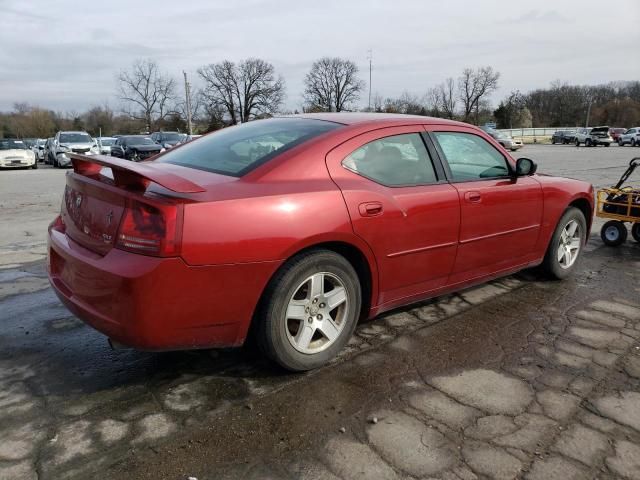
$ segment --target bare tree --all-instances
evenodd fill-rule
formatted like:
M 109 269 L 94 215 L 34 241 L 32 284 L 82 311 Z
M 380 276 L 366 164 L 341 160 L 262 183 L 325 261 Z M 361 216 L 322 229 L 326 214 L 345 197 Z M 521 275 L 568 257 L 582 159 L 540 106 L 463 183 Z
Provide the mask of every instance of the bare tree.
M 208 104 L 207 111 L 212 112 L 223 108 L 229 116 L 233 124 L 240 122 L 246 122 L 256 118 L 277 112 L 284 98 L 285 84 L 282 77 L 276 77 L 273 65 L 261 59 L 249 58 L 237 64 L 227 60 L 220 63 L 208 65 L 199 69 L 198 73 L 205 83 L 203 90 L 203 96 Z
M 358 69 L 355 63 L 347 59 L 325 57 L 315 61 L 305 79 L 305 85 L 304 98 L 309 108 L 317 110 L 339 112 L 349 108 L 352 103 L 358 100 L 360 92 L 364 89 L 365 83 L 358 76 Z
M 467 68 L 463 72 L 458 83 L 459 95 L 463 108 L 464 121 L 469 121 L 473 113 L 477 124 L 478 121 L 480 104 L 483 99 L 497 89 L 500 73 L 488 66 L 475 69 Z
M 439 108 L 443 113 L 445 118 L 452 119 L 455 117 L 456 109 L 455 83 L 453 78 L 447 78 L 444 83 L 438 85 Z
M 127 113 L 133 118 L 139 120 L 144 120 L 148 129 L 152 128 L 157 120 L 162 120 L 172 111 L 169 107 L 175 97 L 175 81 L 167 75 L 161 72 L 157 64 L 151 60 L 137 60 L 130 71 L 123 71 L 117 76 L 119 98 L 131 106 Z

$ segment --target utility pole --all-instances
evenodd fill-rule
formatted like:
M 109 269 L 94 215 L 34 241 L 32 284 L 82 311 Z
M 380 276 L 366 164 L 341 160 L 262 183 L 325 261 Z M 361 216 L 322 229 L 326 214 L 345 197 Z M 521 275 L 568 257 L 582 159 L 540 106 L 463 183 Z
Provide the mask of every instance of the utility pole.
M 190 85 L 188 82 L 187 75 L 186 71 L 183 71 L 184 78 L 185 92 L 186 97 L 187 119 L 187 123 L 189 135 L 193 135 L 192 126 L 192 117 L 191 106 Z
M 587 114 L 586 119 L 585 128 L 588 128 L 589 124 L 590 116 L 590 112 L 592 104 L 593 99 L 590 96 L 589 100 Z
M 368 49 L 369 70 L 369 84 L 368 105 L 368 110 L 371 111 L 371 97 L 372 91 L 371 87 L 372 77 L 372 49 Z

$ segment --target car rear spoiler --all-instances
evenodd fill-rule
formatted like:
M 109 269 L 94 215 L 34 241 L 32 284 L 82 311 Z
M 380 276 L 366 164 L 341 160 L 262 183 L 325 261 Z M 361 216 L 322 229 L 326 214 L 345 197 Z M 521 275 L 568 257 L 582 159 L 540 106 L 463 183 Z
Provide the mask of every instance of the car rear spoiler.
M 112 171 L 115 184 L 120 187 L 127 188 L 141 188 L 146 189 L 150 181 L 177 193 L 192 193 L 205 192 L 204 188 L 180 176 L 156 167 L 148 163 L 137 163 L 108 156 L 100 155 L 90 155 L 72 154 L 70 156 L 75 173 L 85 176 L 98 175 L 103 167 L 109 167 Z

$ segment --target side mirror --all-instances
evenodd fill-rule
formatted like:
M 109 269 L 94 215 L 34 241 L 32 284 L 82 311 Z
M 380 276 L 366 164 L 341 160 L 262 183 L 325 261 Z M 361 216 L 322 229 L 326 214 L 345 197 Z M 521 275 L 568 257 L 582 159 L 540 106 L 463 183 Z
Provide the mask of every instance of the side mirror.
M 523 176 L 532 175 L 536 172 L 537 168 L 537 164 L 532 160 L 528 158 L 518 158 L 516 162 L 516 176 Z

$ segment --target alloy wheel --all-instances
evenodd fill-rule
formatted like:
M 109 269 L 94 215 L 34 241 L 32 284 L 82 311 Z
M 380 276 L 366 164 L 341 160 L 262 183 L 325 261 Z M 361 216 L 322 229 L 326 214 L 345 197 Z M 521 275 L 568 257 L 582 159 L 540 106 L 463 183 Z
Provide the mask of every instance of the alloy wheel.
M 285 315 L 285 324 L 286 336 L 293 348 L 304 354 L 314 354 L 324 350 L 334 343 L 344 329 L 350 306 L 347 290 L 341 279 L 332 273 L 326 272 L 320 272 L 312 275 L 303 281 L 295 290 L 289 301 Z
M 579 224 L 576 220 L 572 220 L 564 227 L 558 243 L 557 258 L 559 265 L 564 269 L 570 268 L 575 262 L 578 257 L 581 247 L 581 233 Z

